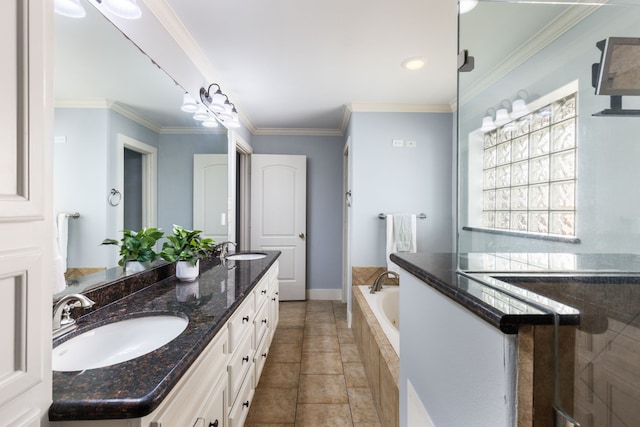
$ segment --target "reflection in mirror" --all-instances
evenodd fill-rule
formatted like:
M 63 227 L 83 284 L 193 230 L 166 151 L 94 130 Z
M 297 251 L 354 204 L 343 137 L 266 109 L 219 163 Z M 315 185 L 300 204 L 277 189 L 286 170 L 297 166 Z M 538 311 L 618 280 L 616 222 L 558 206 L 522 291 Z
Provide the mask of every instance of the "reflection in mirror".
M 600 61 L 601 51 L 595 44 L 610 37 L 638 37 L 639 6 L 625 5 L 562 4 L 547 2 L 518 3 L 481 1 L 475 9 L 460 17 L 460 47 L 475 57 L 475 70 L 460 74 L 459 111 L 460 207 L 459 218 L 459 252 L 495 252 L 638 253 L 640 236 L 640 201 L 635 195 L 640 176 L 637 136 L 640 130 L 640 117 L 603 117 L 594 115 L 610 106 L 609 96 L 596 95 L 592 80 L 592 65 Z M 639 96 L 623 96 L 623 109 L 639 109 Z M 513 109 L 527 107 L 514 117 Z M 629 266 L 610 266 L 624 271 Z M 507 112 L 506 122 L 499 120 Z
M 61 222 L 62 240 L 66 249 L 67 280 L 89 273 L 110 269 L 95 276 L 97 282 L 114 279 L 123 274 L 121 268 L 116 268 L 119 250 L 114 246 L 99 246 L 104 238 L 120 239 L 120 230 L 156 226 L 168 234 L 175 223 L 190 229 L 198 225 L 215 240 L 226 239 L 226 233 L 227 179 L 226 173 L 228 140 L 225 129 L 221 126 L 215 129 L 204 128 L 187 113 L 180 111 L 185 91 L 159 68 L 96 9 L 88 3 L 86 17 L 81 20 L 55 15 L 55 93 L 56 105 L 54 119 L 54 210 Z M 215 156 L 214 169 L 199 170 L 209 178 L 207 188 L 194 198 L 194 159 L 200 155 Z M 194 208 L 196 204 L 206 211 L 204 222 L 194 225 Z M 77 212 L 80 216 L 75 220 L 63 214 Z M 93 281 L 89 278 L 76 281 L 90 286 Z

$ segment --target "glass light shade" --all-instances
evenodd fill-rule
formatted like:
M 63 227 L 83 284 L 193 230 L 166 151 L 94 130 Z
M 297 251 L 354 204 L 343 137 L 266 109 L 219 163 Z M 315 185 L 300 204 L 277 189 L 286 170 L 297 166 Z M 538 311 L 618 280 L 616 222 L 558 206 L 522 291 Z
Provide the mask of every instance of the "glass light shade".
M 82 5 L 80 4 L 80 0 L 55 0 L 54 7 L 55 13 L 64 16 L 74 18 L 82 18 L 86 16 L 86 12 Z
M 193 116 L 193 119 L 200 121 L 204 121 L 210 117 L 207 110 L 202 106 L 201 105 Z
M 496 127 L 491 116 L 485 116 L 482 121 L 482 125 L 480 129 L 483 132 L 488 132 L 492 130 L 496 129 Z
M 224 94 L 218 89 L 211 97 L 210 109 L 216 113 L 220 113 L 220 112 L 224 111 L 226 98 Z
M 102 5 L 111 13 L 119 17 L 126 19 L 136 19 L 141 18 L 142 14 L 140 7 L 137 5 L 136 0 L 103 0 Z
M 202 123 L 203 126 L 209 128 L 214 128 L 219 126 L 218 122 L 215 118 L 210 116 L 205 120 Z
M 459 10 L 460 14 L 463 14 L 468 12 L 475 8 L 477 6 L 478 0 L 459 0 Z
M 512 109 L 511 118 L 516 119 L 524 116 L 530 112 L 524 100 L 525 99 L 517 99 L 513 102 L 512 107 Z
M 189 93 L 185 93 L 183 97 L 183 103 L 181 107 L 181 110 L 185 112 L 191 113 L 195 113 L 198 109 L 198 105 L 196 101 Z
M 229 121 L 233 120 L 234 117 L 232 111 L 233 108 L 229 102 L 227 101 L 225 105 L 225 106 L 224 110 L 219 113 L 218 112 L 218 116 L 221 120 L 225 121 Z
M 509 113 L 508 113 L 507 109 L 503 108 L 496 111 L 496 116 L 495 123 L 498 127 L 499 126 L 503 125 L 510 121 Z

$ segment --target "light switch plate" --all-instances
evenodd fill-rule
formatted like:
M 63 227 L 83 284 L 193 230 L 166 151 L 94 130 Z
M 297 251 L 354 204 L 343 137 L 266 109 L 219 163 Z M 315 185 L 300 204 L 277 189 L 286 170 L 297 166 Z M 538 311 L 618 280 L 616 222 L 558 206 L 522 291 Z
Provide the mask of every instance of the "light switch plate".
M 404 141 L 400 139 L 396 139 L 392 140 L 392 146 L 395 147 L 403 147 L 404 145 Z
M 416 141 L 407 141 L 406 146 L 406 147 L 411 148 L 415 148 L 417 145 Z

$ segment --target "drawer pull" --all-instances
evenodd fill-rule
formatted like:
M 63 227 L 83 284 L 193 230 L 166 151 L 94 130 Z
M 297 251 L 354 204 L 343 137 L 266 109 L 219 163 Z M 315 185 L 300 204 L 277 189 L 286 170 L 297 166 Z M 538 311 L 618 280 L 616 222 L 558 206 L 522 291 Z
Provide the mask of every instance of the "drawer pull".
M 267 293 L 267 290 L 263 290 L 262 289 L 261 294 L 263 294 L 263 295 Z
M 248 399 L 246 402 L 243 402 L 243 407 L 249 408 L 247 407 L 249 407 L 249 403 L 250 403 Z
M 267 357 L 267 353 L 266 352 L 262 354 L 262 357 L 265 358 Z
M 279 295 L 279 292 L 275 292 L 275 295 Z
M 209 425 L 209 427 L 218 427 L 219 423 L 220 422 L 216 419 L 214 422 L 210 422 Z
M 263 323 L 265 323 L 266 324 L 268 320 L 267 319 L 263 319 L 262 322 Z
M 272 297 L 272 301 L 276 301 L 276 300 L 275 296 L 273 299 Z
M 243 317 L 242 318 L 242 323 L 249 322 L 249 316 L 245 316 Z
M 249 356 L 246 356 L 242 358 L 243 363 L 246 362 L 250 361 L 249 360 Z

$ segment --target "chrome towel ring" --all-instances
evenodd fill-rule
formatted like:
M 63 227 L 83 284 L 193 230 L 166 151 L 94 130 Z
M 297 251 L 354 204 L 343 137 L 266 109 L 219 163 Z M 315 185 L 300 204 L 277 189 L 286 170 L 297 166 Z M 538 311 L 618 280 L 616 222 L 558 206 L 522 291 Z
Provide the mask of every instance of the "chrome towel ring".
M 122 199 L 122 195 L 119 191 L 114 188 L 112 188 L 109 196 L 108 199 L 109 204 L 114 207 L 119 205 Z

